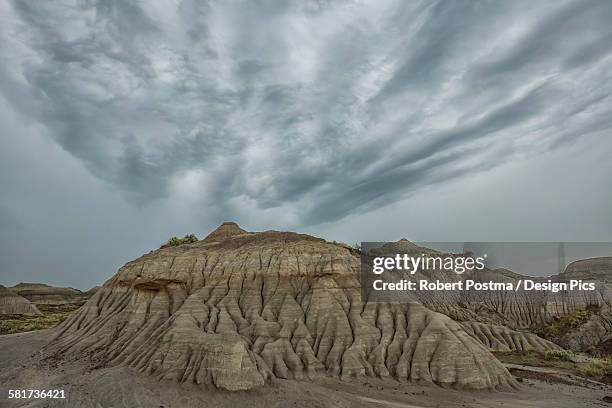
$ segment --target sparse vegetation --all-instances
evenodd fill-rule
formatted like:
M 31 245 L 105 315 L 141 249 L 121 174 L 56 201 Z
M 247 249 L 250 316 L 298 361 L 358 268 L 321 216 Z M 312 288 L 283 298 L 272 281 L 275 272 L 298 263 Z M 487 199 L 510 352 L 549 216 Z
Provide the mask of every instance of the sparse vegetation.
M 575 355 L 573 351 L 569 350 L 562 349 L 560 350 L 549 350 L 545 352 L 544 356 L 545 360 L 552 361 L 569 361 L 571 362 L 574 356 Z
M 543 327 L 538 333 L 541 337 L 551 340 L 557 339 L 563 335 L 576 329 L 586 323 L 590 319 L 592 312 L 588 310 L 578 309 L 570 314 L 556 319 L 548 325 Z
M 43 314 L 38 316 L 8 315 L 4 315 L 0 316 L 0 335 L 10 334 L 51 328 L 58 325 L 68 318 L 73 311 L 79 308 L 79 305 L 67 304 L 62 305 L 36 305 Z
M 612 356 L 607 358 L 598 358 L 594 359 L 586 366 L 585 370 L 585 374 L 590 377 L 601 380 L 602 379 L 612 376 Z
M 172 237 L 167 241 L 166 246 L 177 246 L 185 244 L 197 242 L 199 240 L 198 239 L 195 234 L 188 234 L 190 235 L 186 235 L 182 238 L 178 238 L 175 236 Z

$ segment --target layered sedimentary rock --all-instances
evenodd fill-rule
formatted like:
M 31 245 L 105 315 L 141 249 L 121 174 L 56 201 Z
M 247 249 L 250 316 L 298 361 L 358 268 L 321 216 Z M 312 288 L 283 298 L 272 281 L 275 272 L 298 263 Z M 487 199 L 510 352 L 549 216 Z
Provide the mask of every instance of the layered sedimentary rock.
M 462 322 L 462 327 L 490 349 L 498 351 L 544 351 L 562 349 L 557 344 L 542 338 L 532 333 L 512 330 L 504 326 L 471 321 Z
M 516 330 L 540 332 L 547 327 L 553 327 L 560 324 L 563 320 L 579 314 L 585 315 L 588 320 L 584 323 L 579 323 L 574 327 L 568 327 L 563 335 L 555 340 L 563 347 L 579 350 L 587 350 L 612 337 L 612 314 L 610 306 L 612 301 L 612 292 L 606 283 L 600 279 L 604 275 L 599 271 L 590 275 L 583 269 L 577 278 L 572 272 L 544 278 L 520 277 L 520 279 L 529 279 L 541 282 L 566 283 L 573 279 L 581 279 L 595 283 L 595 290 L 573 290 L 547 291 L 485 292 L 465 294 L 471 298 L 469 302 L 461 303 L 476 314 L 474 320 L 490 322 L 504 325 Z M 485 277 L 481 275 L 478 279 L 495 280 L 502 279 L 490 274 Z M 515 285 L 519 278 L 513 278 Z
M 571 263 L 563 274 L 543 278 L 526 276 L 505 269 L 489 269 L 468 271 L 462 274 L 447 270 L 418 270 L 413 274 L 396 271 L 387 272 L 397 281 L 404 279 L 417 282 L 421 280 L 452 282 L 471 280 L 482 282 L 511 283 L 513 288 L 528 279 L 537 282 L 548 282 L 561 283 L 576 279 L 593 282 L 597 290 L 528 291 L 523 289 L 506 291 L 495 290 L 481 291 L 470 290 L 398 292 L 390 294 L 390 300 L 399 301 L 414 300 L 433 310 L 447 315 L 456 321 L 468 323 L 465 328 L 488 347 L 523 351 L 525 344 L 530 350 L 543 351 L 550 349 L 552 343 L 538 337 L 533 332 L 541 332 L 548 326 L 557 324 L 558 320 L 576 313 L 586 312 L 590 319 L 585 324 L 569 329 L 557 341 L 564 347 L 586 351 L 612 338 L 612 292 L 606 283 L 612 275 L 612 258 L 594 258 Z M 464 254 L 445 254 L 418 246 L 406 240 L 401 240 L 370 251 L 371 256 L 391 255 L 397 253 L 406 253 L 416 257 L 425 254 L 441 256 L 460 256 Z M 478 322 L 485 326 L 472 327 L 470 322 Z
M 160 379 L 182 382 L 209 383 L 232 390 L 253 388 L 274 377 L 299 379 L 327 375 L 348 379 L 362 375 L 392 377 L 399 380 L 433 382 L 441 385 L 482 389 L 508 387 L 514 384 L 514 379 L 478 338 L 448 316 L 431 310 L 418 301 L 373 303 L 362 301 L 359 278 L 359 258 L 348 248 L 305 235 L 281 232 L 246 233 L 236 225 L 225 224 L 202 241 L 154 251 L 126 264 L 77 312 L 63 324 L 48 351 L 73 356 L 86 355 L 104 365 L 126 365 Z
M 611 348 L 604 345 L 612 340 L 612 311 L 607 304 L 600 309 L 588 316 L 588 320 L 583 324 L 565 333 L 559 338 L 558 342 L 564 346 L 571 349 L 589 351 L 595 351 L 601 347 L 609 349 Z M 612 353 L 608 352 L 607 355 Z
M 39 315 L 42 313 L 31 302 L 15 293 L 0 285 L 0 315 Z
M 95 286 L 93 287 L 79 295 L 79 298 L 82 299 L 86 300 L 93 296 L 101 287 L 102 286 Z
M 587 281 L 595 280 L 607 283 L 612 283 L 612 257 L 600 257 L 598 258 L 592 258 L 576 261 L 569 264 L 563 273 L 558 276 L 564 279 L 581 279 Z
M 242 235 L 249 234 L 248 232 L 239 227 L 238 223 L 232 222 L 224 222 L 215 230 L 208 235 L 203 241 L 206 242 L 218 242 L 228 238 Z
M 37 304 L 47 304 L 52 305 L 73 303 L 83 298 L 83 293 L 76 289 L 71 288 L 55 287 L 46 284 L 38 283 L 20 283 L 7 289 L 27 299 L 31 302 Z
M 580 350 L 593 351 L 597 353 L 603 350 L 605 355 L 610 355 L 609 345 L 612 341 L 612 257 L 600 257 L 575 261 L 569 264 L 564 272 L 555 277 L 559 281 L 580 280 L 593 283 L 597 286 L 597 290 L 589 293 L 578 292 L 578 295 L 570 296 L 565 296 L 554 304 L 555 311 L 559 311 L 559 303 L 562 307 L 560 315 L 571 313 L 576 310 L 583 310 L 587 312 L 588 318 L 587 322 L 566 333 L 559 339 L 559 343 L 567 347 Z

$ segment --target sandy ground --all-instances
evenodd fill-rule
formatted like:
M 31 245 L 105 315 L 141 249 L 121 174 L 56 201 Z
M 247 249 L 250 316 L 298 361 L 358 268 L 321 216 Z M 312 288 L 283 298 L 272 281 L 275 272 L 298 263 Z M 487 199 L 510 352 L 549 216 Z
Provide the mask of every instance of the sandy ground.
M 260 408 L 289 407 L 372 407 L 404 408 L 445 407 L 565 407 L 569 408 L 586 407 L 612 407 L 601 399 L 605 396 L 612 396 L 612 387 L 597 385 L 578 386 L 534 380 L 523 380 L 519 390 L 513 392 L 463 391 L 451 390 L 429 385 L 402 384 L 395 381 L 369 378 L 345 382 L 329 378 L 312 381 L 300 381 L 278 380 L 271 384 L 254 390 L 239 392 L 222 391 L 209 386 L 181 385 L 165 382 L 159 382 L 152 378 L 135 374 L 129 368 L 117 367 L 92 370 L 85 365 L 73 362 L 51 366 L 40 364 L 40 350 L 51 334 L 50 330 L 12 335 L 0 336 L 0 407 L 64 407 L 109 408 L 135 407 L 150 408 L 209 407 L 256 407 Z M 67 398 L 63 400 L 7 400 L 8 389 L 64 389 Z

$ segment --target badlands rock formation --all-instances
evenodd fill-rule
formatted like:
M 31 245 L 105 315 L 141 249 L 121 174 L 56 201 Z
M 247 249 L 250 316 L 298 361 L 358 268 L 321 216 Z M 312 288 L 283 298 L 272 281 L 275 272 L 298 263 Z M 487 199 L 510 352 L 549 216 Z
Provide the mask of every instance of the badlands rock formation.
M 162 380 L 202 384 L 207 383 L 231 390 L 248 389 L 263 384 L 273 377 L 303 379 L 326 375 L 348 379 L 359 376 L 392 377 L 401 381 L 432 382 L 445 386 L 485 389 L 514 387 L 513 377 L 488 350 L 488 332 L 495 332 L 489 341 L 497 345 L 537 346 L 537 340 L 522 341 L 514 332 L 457 323 L 449 317 L 430 309 L 417 299 L 407 302 L 363 302 L 359 282 L 360 259 L 351 249 L 306 235 L 275 231 L 249 233 L 227 222 L 203 240 L 192 244 L 161 248 L 124 265 L 89 301 L 61 326 L 56 337 L 47 350 L 59 356 L 91 358 L 100 366 L 125 365 Z
M 532 333 L 521 332 L 512 330 L 504 326 L 488 324 L 472 321 L 462 322 L 462 327 L 488 347 L 490 349 L 498 351 L 544 351 L 560 349 L 559 346 Z
M 570 263 L 560 277 L 564 279 L 582 279 L 586 281 L 596 280 L 607 283 L 612 283 L 612 257 L 601 257 L 597 258 L 593 258 L 581 260 Z
M 0 315 L 40 315 L 41 313 L 36 307 L 26 299 L 0 285 Z
M 417 281 L 421 279 L 433 280 L 439 279 L 449 283 L 469 279 L 482 282 L 511 282 L 515 287 L 520 280 L 528 279 L 543 282 L 567 282 L 572 279 L 595 282 L 597 289 L 593 291 L 573 290 L 556 292 L 546 291 L 447 291 L 400 293 L 394 299 L 400 301 L 412 298 L 430 309 L 447 315 L 459 322 L 465 322 L 464 328 L 488 347 L 519 351 L 530 350 L 544 351 L 560 347 L 529 332 L 540 332 L 542 328 L 554 324 L 566 316 L 579 312 L 588 312 L 589 321 L 566 332 L 558 341 L 563 347 L 581 350 L 596 348 L 602 343 L 612 340 L 612 291 L 607 283 L 612 281 L 612 257 L 588 259 L 574 262 L 562 274 L 544 278 L 535 278 L 500 269 L 496 270 L 470 271 L 460 275 L 444 270 L 427 271 L 421 270 L 410 276 L 405 274 L 397 275 L 395 280 L 406 279 Z M 433 250 L 419 247 L 405 240 L 383 245 L 374 251 L 374 255 L 405 253 L 417 256 Z
M 595 282 L 599 289 L 592 293 L 566 297 L 564 304 L 570 303 L 569 310 L 578 308 L 589 311 L 589 319 L 586 323 L 567 333 L 559 339 L 559 343 L 570 348 L 598 352 L 603 350 L 605 355 L 609 354 L 612 350 L 612 309 L 612 257 L 601 257 L 575 261 L 568 265 L 564 272 L 556 278 L 562 281 L 567 281 L 571 279 L 578 279 L 588 282 Z
M 82 292 L 76 289 L 70 288 L 54 287 L 46 284 L 38 283 L 20 283 L 8 289 L 36 304 L 47 304 L 51 305 L 71 303 L 75 303 L 83 296 Z

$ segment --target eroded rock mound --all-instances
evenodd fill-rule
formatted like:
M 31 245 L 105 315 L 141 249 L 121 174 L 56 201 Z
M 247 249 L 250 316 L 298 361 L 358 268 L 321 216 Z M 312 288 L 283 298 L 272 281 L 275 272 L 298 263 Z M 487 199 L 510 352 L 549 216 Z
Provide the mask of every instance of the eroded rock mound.
M 401 380 L 432 382 L 447 386 L 483 389 L 514 386 L 514 379 L 487 348 L 457 322 L 416 302 L 398 303 L 362 303 L 359 281 L 359 258 L 347 248 L 305 235 L 279 232 L 247 233 L 236 226 L 225 224 L 203 241 L 154 251 L 126 264 L 82 308 L 63 324 L 49 351 L 62 354 L 91 356 L 102 364 L 129 366 L 160 379 L 182 382 L 209 383 L 231 390 L 248 389 L 262 384 L 271 377 L 300 379 L 328 375 L 349 379 L 361 375 L 392 377 Z
M 30 302 L 38 304 L 47 304 L 51 305 L 72 303 L 83 297 L 83 293 L 76 289 L 71 288 L 55 287 L 46 284 L 38 283 L 20 283 L 7 289 L 29 300 Z
M 488 347 L 521 351 L 524 344 L 531 349 L 543 352 L 549 350 L 551 342 L 539 337 L 535 333 L 558 333 L 548 338 L 564 347 L 585 351 L 595 348 L 612 337 L 612 288 L 608 282 L 612 282 L 612 256 L 582 260 L 571 263 L 562 274 L 546 277 L 534 277 L 521 275 L 505 269 L 490 269 L 467 271 L 461 275 L 447 270 L 418 270 L 413 274 L 406 274 L 401 271 L 389 271 L 387 276 L 393 273 L 396 281 L 403 279 L 417 281 L 422 279 L 431 281 L 440 280 L 448 283 L 469 280 L 480 282 L 511 283 L 513 288 L 526 279 L 542 283 L 561 283 L 576 279 L 593 282 L 597 290 L 582 290 L 576 289 L 540 291 L 525 290 L 523 285 L 519 290 L 502 291 L 498 290 L 479 291 L 471 290 L 421 291 L 392 293 L 390 297 L 398 301 L 415 300 L 430 309 L 444 314 L 459 322 L 468 323 L 463 326 Z M 427 248 L 420 247 L 406 240 L 400 240 L 369 251 L 374 256 L 402 253 L 413 255 L 440 253 Z M 558 324 L 564 319 L 570 318 L 576 314 L 588 316 L 584 322 L 568 327 Z M 472 327 L 470 322 L 477 322 L 483 325 Z M 459 256 L 462 254 L 441 254 L 445 256 Z
M 0 284 L 0 315 L 40 315 L 41 313 L 34 304 L 30 303 L 28 300 L 9 290 Z

